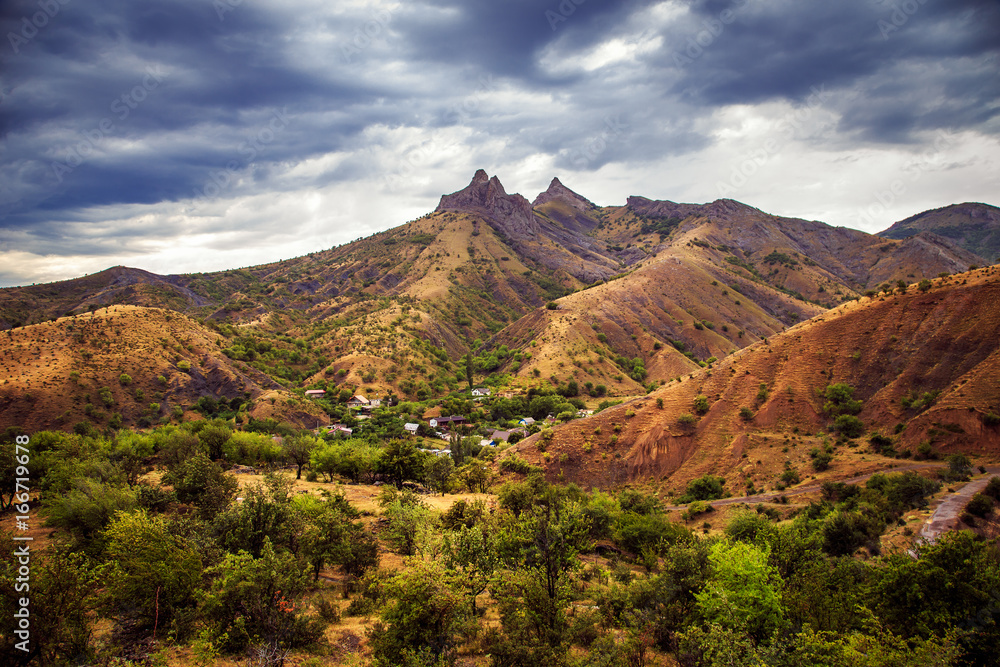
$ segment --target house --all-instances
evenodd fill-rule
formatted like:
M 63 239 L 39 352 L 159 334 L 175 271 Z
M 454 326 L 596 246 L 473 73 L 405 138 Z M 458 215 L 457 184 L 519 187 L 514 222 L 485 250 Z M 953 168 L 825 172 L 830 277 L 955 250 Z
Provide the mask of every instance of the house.
M 500 430 L 494 431 L 490 437 L 491 441 L 495 443 L 504 442 L 509 442 L 512 435 L 519 434 L 522 438 L 527 435 L 527 431 L 521 427 L 508 430 Z
M 327 433 L 338 433 L 343 435 L 349 438 L 353 433 L 353 429 L 349 428 L 342 424 L 335 424 L 327 428 Z
M 408 434 L 412 435 L 416 435 L 419 428 L 419 424 L 415 423 L 404 423 L 404 429 Z
M 495 447 L 497 446 L 492 440 L 486 439 L 484 439 L 480 441 L 479 445 L 482 447 Z
M 311 397 L 316 398 L 321 397 L 326 394 L 325 390 L 319 389 L 313 390 L 305 390 L 305 397 Z
M 489 397 L 491 394 L 491 390 L 488 388 L 474 388 L 471 393 L 473 397 Z
M 529 427 L 535 424 L 535 420 L 531 417 L 527 417 L 519 420 L 519 424 L 525 427 Z
M 449 417 L 443 417 L 433 418 L 429 421 L 429 425 L 433 428 L 442 428 L 447 430 L 452 426 L 457 426 L 467 423 L 467 418 L 460 416 L 451 416 Z
M 353 408 L 357 409 L 369 405 L 370 401 L 362 395 L 359 394 L 352 397 L 346 404 L 348 408 Z

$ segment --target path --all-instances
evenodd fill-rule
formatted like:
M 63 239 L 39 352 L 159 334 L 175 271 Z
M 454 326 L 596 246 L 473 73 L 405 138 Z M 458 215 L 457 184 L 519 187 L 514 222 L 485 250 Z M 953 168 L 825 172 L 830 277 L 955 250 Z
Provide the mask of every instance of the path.
M 708 502 L 711 506 L 716 507 L 739 503 L 745 503 L 750 504 L 766 502 L 773 502 L 781 496 L 789 496 L 806 494 L 820 490 L 823 482 L 812 482 L 812 483 L 783 491 L 740 497 L 732 497 Z M 856 484 L 867 480 L 875 474 L 886 474 L 897 473 L 915 470 L 934 468 L 941 468 L 945 465 L 940 461 L 932 462 L 916 463 L 875 471 L 847 479 L 841 480 L 823 480 L 825 481 L 842 482 L 846 484 Z M 689 505 L 681 505 L 667 506 L 665 510 L 685 510 Z
M 958 490 L 945 498 L 922 527 L 919 536 L 919 542 L 926 544 L 934 544 L 941 534 L 955 528 L 959 522 L 959 517 L 969 500 L 977 493 L 983 490 L 991 478 L 999 475 L 995 467 L 993 470 L 988 469 L 989 475 L 977 480 L 965 484 Z

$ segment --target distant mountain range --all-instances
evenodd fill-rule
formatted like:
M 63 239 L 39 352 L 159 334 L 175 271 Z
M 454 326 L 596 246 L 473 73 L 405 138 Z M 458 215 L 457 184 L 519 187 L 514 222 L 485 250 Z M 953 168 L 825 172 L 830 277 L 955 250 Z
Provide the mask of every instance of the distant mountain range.
M 699 206 L 630 196 L 624 206 L 597 206 L 556 179 L 531 202 L 517 194 L 507 194 L 499 179 L 480 169 L 466 188 L 442 197 L 436 210 L 405 224 L 343 246 L 276 263 L 212 273 L 162 276 L 124 266 L 63 282 L 0 290 L 0 329 L 18 329 L 7 338 L 34 349 L 34 355 L 4 353 L 6 384 L 0 386 L 0 424 L 55 426 L 73 423 L 95 399 L 69 378 L 73 368 L 95 388 L 115 383 L 120 372 L 149 379 L 148 390 L 185 409 L 202 394 L 260 396 L 316 386 L 411 398 L 439 397 L 464 384 L 463 354 L 475 356 L 479 380 L 506 373 L 510 385 L 577 382 L 586 394 L 628 395 L 644 394 L 651 385 L 684 375 L 859 296 L 990 263 L 969 248 L 991 253 L 999 209 L 983 204 L 959 204 L 902 221 L 880 235 L 774 215 L 726 198 Z M 96 311 L 97 318 L 124 318 L 115 327 L 135 332 L 135 345 L 109 348 L 99 333 L 85 335 L 91 356 L 71 332 Z M 180 361 L 223 371 L 233 381 L 216 385 L 179 380 L 157 388 L 154 380 Z M 163 316 L 148 309 L 181 313 L 188 333 L 165 335 Z M 125 424 L 148 420 L 148 407 L 125 404 L 120 411 Z M 48 393 L 76 397 L 54 412 L 42 398 Z M 301 421 L 313 418 L 292 398 L 287 411 Z M 47 355 L 68 363 L 38 365 Z M 198 339 L 197 356 L 182 341 Z

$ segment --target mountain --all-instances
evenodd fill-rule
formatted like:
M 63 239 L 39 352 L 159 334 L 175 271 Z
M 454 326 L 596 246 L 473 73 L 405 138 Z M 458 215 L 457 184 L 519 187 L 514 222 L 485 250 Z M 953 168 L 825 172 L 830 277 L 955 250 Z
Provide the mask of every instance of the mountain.
M 465 188 L 443 196 L 435 212 L 357 241 L 285 261 L 218 272 L 162 276 L 124 266 L 63 282 L 0 290 L 0 327 L 38 337 L 42 325 L 109 307 L 133 306 L 174 311 L 216 343 L 205 348 L 205 358 L 235 373 L 257 372 L 285 392 L 311 387 L 422 400 L 454 392 L 465 384 L 464 354 L 472 354 L 478 377 L 505 374 L 512 385 L 565 384 L 575 380 L 590 396 L 638 394 L 700 368 L 862 294 L 965 269 L 983 261 L 943 238 L 924 233 L 899 241 L 817 222 L 775 216 L 728 198 L 705 204 L 683 204 L 631 195 L 623 206 L 598 206 L 555 179 L 531 201 L 518 194 L 508 194 L 499 179 L 479 169 Z M 139 356 L 117 363 L 146 364 L 151 375 L 162 360 Z M 61 386 L 62 373 L 51 366 L 50 384 Z M 150 320 L 135 315 L 130 326 L 144 328 Z M 218 392 L 208 384 L 191 391 Z M 126 423 L 140 417 L 123 412 Z
M 821 480 L 892 463 L 872 451 L 866 436 L 856 440 L 838 438 L 824 392 L 829 385 L 843 383 L 852 387 L 865 434 L 878 433 L 890 440 L 894 449 L 914 455 L 927 446 L 941 455 L 958 452 L 996 457 L 1000 452 L 1000 320 L 1000 266 L 932 280 L 926 290 L 913 286 L 843 304 L 642 397 L 557 428 L 542 448 L 537 434 L 514 447 L 522 457 L 545 468 L 548 476 L 583 485 L 612 486 L 652 479 L 665 491 L 679 492 L 690 479 L 709 473 L 725 476 L 728 488 L 740 495 L 747 483 L 773 488 L 787 465 L 798 470 L 804 479 L 812 473 L 811 454 L 830 446 L 833 456 L 829 473 L 816 474 Z M 699 415 L 697 397 L 704 397 L 704 415 Z M 683 422 L 697 414 L 691 425 Z
M 909 238 L 922 233 L 931 233 L 948 239 L 960 247 L 985 259 L 980 264 L 1000 260 L 1000 208 L 986 204 L 966 202 L 923 212 L 894 224 L 878 234 L 883 237 L 895 239 Z
M 56 428 L 71 429 L 78 423 L 148 425 L 176 417 L 175 409 L 192 418 L 192 407 L 203 397 L 243 404 L 246 418 L 275 418 L 313 427 L 330 419 L 315 406 L 304 401 L 263 372 L 219 353 L 224 337 L 175 312 L 157 308 L 116 306 L 7 331 L 3 335 L 4 345 L 0 365 L 4 379 L 0 387 L 0 427 L 17 426 L 27 431 Z

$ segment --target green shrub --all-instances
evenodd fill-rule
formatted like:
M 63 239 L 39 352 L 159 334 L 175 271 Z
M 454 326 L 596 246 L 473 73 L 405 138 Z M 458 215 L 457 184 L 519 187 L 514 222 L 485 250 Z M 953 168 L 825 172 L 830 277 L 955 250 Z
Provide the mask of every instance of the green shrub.
M 846 437 L 853 438 L 860 436 L 864 433 L 864 422 L 852 414 L 840 414 L 835 420 L 834 425 L 834 429 Z
M 678 500 L 679 503 L 687 503 L 698 500 L 714 500 L 723 498 L 725 493 L 724 486 L 724 478 L 715 476 L 709 474 L 691 481 L 688 485 L 685 492 Z
M 119 381 L 122 386 L 128 386 L 133 382 L 132 377 L 125 373 L 121 373 L 119 377 Z
M 710 406 L 707 397 L 703 395 L 699 395 L 694 398 L 693 407 L 694 411 L 699 414 L 705 414 L 709 410 Z
M 985 518 L 993 512 L 994 503 L 993 498 L 982 493 L 976 493 L 966 505 L 966 511 L 976 516 Z

